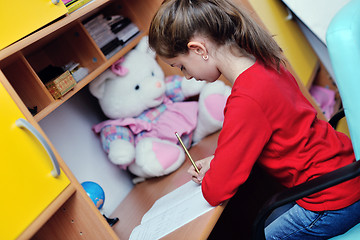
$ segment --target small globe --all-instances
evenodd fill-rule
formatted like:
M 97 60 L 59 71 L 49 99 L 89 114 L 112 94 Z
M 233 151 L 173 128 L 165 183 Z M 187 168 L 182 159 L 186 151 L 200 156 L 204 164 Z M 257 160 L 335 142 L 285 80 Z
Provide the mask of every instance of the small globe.
M 91 199 L 94 203 L 97 208 L 100 209 L 102 208 L 105 201 L 105 194 L 101 186 L 98 184 L 94 182 L 90 181 L 86 181 L 81 184 L 87 194 Z

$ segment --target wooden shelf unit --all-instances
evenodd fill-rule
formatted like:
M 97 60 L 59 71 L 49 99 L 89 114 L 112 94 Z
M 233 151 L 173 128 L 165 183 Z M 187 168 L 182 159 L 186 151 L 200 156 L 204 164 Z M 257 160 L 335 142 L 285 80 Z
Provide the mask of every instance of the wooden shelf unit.
M 0 68 L 3 73 L 24 103 L 29 109 L 37 108 L 37 113 L 33 116 L 38 122 L 70 98 L 105 70 L 113 63 L 136 45 L 142 36 L 146 34 L 150 20 L 154 11 L 144 11 L 150 9 L 157 9 L 161 1 L 133 1 L 129 2 L 124 0 L 115 1 L 103 0 L 94 0 L 82 8 L 44 27 L 43 28 L 0 51 Z M 111 58 L 107 59 L 85 28 L 82 23 L 86 19 L 100 12 L 106 16 L 115 15 L 122 15 L 131 19 L 140 29 L 140 33 L 119 51 L 112 56 Z M 88 68 L 89 74 L 76 85 L 73 90 L 57 100 L 52 97 L 39 77 L 37 73 L 49 65 L 58 66 L 63 66 L 71 61 L 78 62 L 81 66 Z
M 62 17 L 0 51 L 0 80 L 31 124 L 37 128 L 49 143 L 53 149 L 63 171 L 72 183 L 59 195 L 19 237 L 19 239 L 49 239 L 50 234 L 53 239 L 77 239 L 81 238 L 88 239 L 119 239 L 83 189 L 81 185 L 51 144 L 38 124 L 39 121 L 49 114 L 83 88 L 105 70 L 114 62 L 133 48 L 146 33 L 152 17 L 162 0 L 134 0 L 130 1 L 124 0 L 94 0 L 78 10 Z M 130 18 L 132 22 L 136 24 L 140 31 L 129 43 L 111 57 L 107 59 L 83 25 L 83 21 L 101 12 L 104 16 L 119 15 Z M 49 65 L 60 66 L 66 64 L 71 61 L 78 62 L 81 66 L 89 69 L 89 74 L 84 78 L 69 92 L 56 101 L 49 92 L 39 77 L 38 72 Z M 38 113 L 32 116 L 29 109 L 37 107 Z

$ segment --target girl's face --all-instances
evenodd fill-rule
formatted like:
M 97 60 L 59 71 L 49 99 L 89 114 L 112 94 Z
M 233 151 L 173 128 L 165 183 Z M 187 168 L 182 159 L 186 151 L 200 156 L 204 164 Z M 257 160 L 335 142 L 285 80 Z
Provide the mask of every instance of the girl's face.
M 221 74 L 212 58 L 209 58 L 207 54 L 204 55 L 199 53 L 194 50 L 190 49 L 188 54 L 182 54 L 177 56 L 173 58 L 161 58 L 163 61 L 173 67 L 178 67 L 182 72 L 187 79 L 194 78 L 199 81 L 214 82 L 219 78 Z M 202 57 L 205 56 L 205 59 Z

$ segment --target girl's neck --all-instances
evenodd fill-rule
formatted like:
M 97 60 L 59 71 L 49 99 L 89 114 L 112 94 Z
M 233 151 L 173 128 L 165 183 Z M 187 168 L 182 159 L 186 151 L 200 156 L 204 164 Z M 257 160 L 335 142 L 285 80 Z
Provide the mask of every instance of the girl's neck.
M 221 49 L 217 49 L 216 54 L 216 58 L 217 64 L 219 71 L 223 74 L 225 78 L 233 84 L 240 74 L 252 66 L 255 62 L 256 61 L 254 57 L 252 56 L 241 54 L 234 54 L 234 51 L 232 51 L 227 47 L 221 47 Z

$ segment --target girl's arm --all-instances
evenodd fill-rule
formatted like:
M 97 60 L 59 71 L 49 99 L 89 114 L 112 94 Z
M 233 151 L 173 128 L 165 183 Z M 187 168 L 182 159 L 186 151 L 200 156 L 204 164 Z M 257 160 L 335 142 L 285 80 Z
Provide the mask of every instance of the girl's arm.
M 219 136 L 217 148 L 214 154 L 214 158 L 211 162 L 211 166 L 202 180 L 202 190 L 204 197 L 211 205 L 215 206 L 232 197 L 236 192 L 239 186 L 246 181 L 251 171 L 253 166 L 258 159 L 271 136 L 272 132 L 270 124 L 260 106 L 250 98 L 246 96 L 238 96 L 228 103 L 223 126 Z

